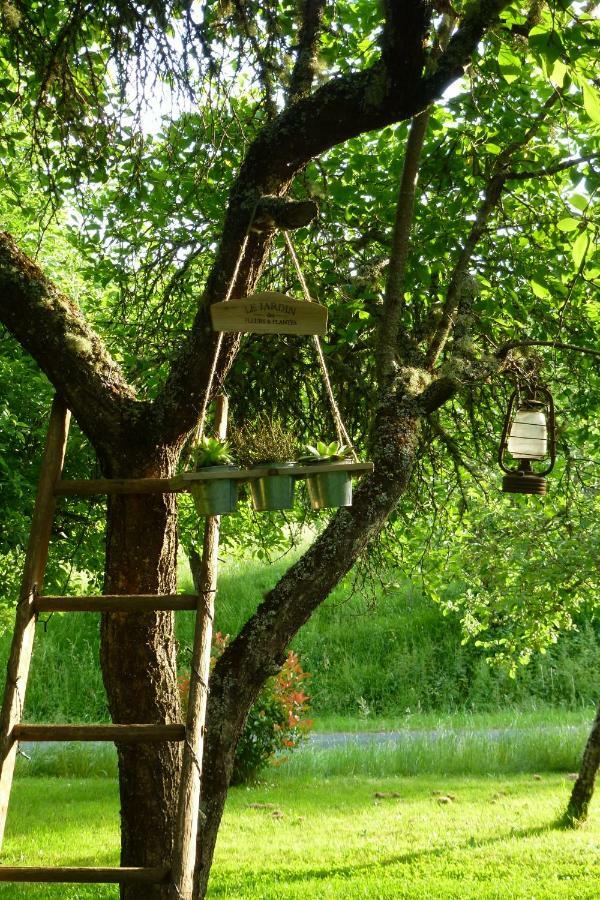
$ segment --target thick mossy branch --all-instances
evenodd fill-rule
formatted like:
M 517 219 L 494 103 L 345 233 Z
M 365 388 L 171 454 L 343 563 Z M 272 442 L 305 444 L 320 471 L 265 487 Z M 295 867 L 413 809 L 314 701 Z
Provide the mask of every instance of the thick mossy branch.
M 295 64 L 290 79 L 290 83 L 288 91 L 288 101 L 292 102 L 309 93 L 312 87 L 318 64 L 318 41 L 321 28 L 326 0 L 303 0 L 301 7 L 301 23 L 299 32 Z
M 510 5 L 511 0 L 475 0 L 467 9 L 461 20 L 459 27 L 449 42 L 447 50 L 441 55 L 435 72 L 424 80 L 422 87 L 426 103 L 435 101 L 450 84 L 463 75 L 471 57 L 485 33 L 499 21 L 500 13 Z
M 294 230 L 308 225 L 318 215 L 318 205 L 312 200 L 295 201 L 283 197 L 265 196 L 258 202 L 252 225 L 253 230 Z
M 36 361 L 62 396 L 84 430 L 97 445 L 106 445 L 118 435 L 124 412 L 138 406 L 133 388 L 127 383 L 119 366 L 111 357 L 99 336 L 93 331 L 76 305 L 66 297 L 18 247 L 10 234 L 0 231 L 0 320 Z

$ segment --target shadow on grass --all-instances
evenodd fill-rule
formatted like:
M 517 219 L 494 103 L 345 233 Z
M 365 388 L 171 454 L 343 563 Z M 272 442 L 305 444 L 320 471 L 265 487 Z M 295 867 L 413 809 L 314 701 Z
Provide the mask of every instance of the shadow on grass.
M 399 854 L 375 861 L 362 864 L 306 869 L 301 872 L 294 871 L 285 873 L 285 883 L 297 882 L 299 883 L 312 880 L 325 880 L 338 876 L 345 878 L 362 873 L 398 865 L 409 865 L 425 859 L 438 858 L 450 853 L 459 852 L 465 850 L 477 850 L 500 843 L 514 838 L 519 839 L 535 837 L 546 834 L 557 829 L 557 822 L 552 822 L 545 825 L 511 829 L 509 832 L 480 840 L 471 839 L 465 843 L 453 845 L 447 845 Z M 211 884 L 212 896 L 226 895 L 229 889 L 226 884 L 221 885 Z M 280 876 L 277 880 L 282 881 Z

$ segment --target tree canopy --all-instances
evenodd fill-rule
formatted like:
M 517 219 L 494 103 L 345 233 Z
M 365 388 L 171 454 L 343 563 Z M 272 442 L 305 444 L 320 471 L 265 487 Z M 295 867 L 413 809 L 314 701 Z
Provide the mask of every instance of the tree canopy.
M 270 413 L 293 426 L 301 442 L 332 438 L 332 423 L 311 342 L 296 337 L 226 336 L 211 380 L 217 338 L 210 326 L 210 304 L 262 288 L 297 292 L 301 288 L 279 232 L 291 229 L 312 296 L 329 307 L 330 329 L 323 349 L 336 395 L 357 449 L 375 459 L 375 473 L 357 491 L 354 507 L 334 515 L 225 651 L 213 674 L 207 758 L 213 772 L 206 786 L 207 823 L 199 882 L 205 885 L 236 741 L 251 701 L 303 621 L 383 532 L 384 548 L 412 568 L 431 546 L 430 591 L 461 612 L 469 631 L 511 660 L 547 643 L 573 616 L 598 576 L 577 570 L 577 546 L 592 556 L 598 537 L 586 534 L 597 507 L 597 429 L 591 413 L 598 397 L 598 219 L 600 98 L 595 80 L 599 25 L 590 6 L 562 2 L 479 0 L 467 3 L 276 2 L 158 3 L 2 0 L 0 41 L 1 145 L 0 319 L 2 323 L 3 451 L 20 466 L 6 465 L 2 501 L 14 511 L 2 569 L 12 568 L 24 536 L 25 484 L 41 434 L 25 425 L 48 389 L 18 343 L 70 405 L 82 432 L 72 465 L 90 469 L 90 445 L 105 476 L 170 474 L 186 462 L 187 447 L 204 401 L 225 384 L 238 428 Z M 493 459 L 509 389 L 538 381 L 551 385 L 558 407 L 559 447 L 555 497 L 541 510 L 540 501 L 490 500 Z M 168 500 L 142 510 L 124 502 L 110 505 L 105 589 L 168 592 L 175 584 L 175 508 Z M 178 707 L 169 618 L 140 622 L 137 665 L 170 673 L 160 686 L 140 681 L 147 716 L 176 716 Z M 126 630 L 112 618 L 103 625 L 103 666 L 115 720 L 134 714 L 120 690 Z M 286 522 L 255 526 L 245 513 L 229 537 L 258 547 L 286 540 Z M 125 860 L 139 853 L 126 774 L 154 762 L 122 757 Z M 88 578 L 99 581 L 102 508 L 80 508 L 89 541 Z M 77 520 L 65 515 L 63 567 L 77 545 Z M 461 574 L 459 598 L 443 590 L 448 571 Z M 179 532 L 189 550 L 195 543 L 183 511 Z M 498 529 L 508 549 L 490 561 Z M 132 561 L 137 554 L 154 562 L 142 574 Z M 162 758 L 162 769 L 175 773 L 174 758 Z M 60 581 L 61 560 L 48 576 Z

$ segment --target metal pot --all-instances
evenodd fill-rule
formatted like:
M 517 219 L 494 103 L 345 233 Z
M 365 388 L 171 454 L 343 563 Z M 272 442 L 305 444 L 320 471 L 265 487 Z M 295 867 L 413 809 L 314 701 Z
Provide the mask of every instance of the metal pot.
M 313 510 L 336 507 L 347 507 L 352 505 L 352 478 L 351 473 L 337 470 L 332 472 L 317 472 L 306 476 L 306 480 L 310 502 Z M 334 460 L 311 460 L 309 465 L 322 466 Z
M 250 487 L 253 505 L 255 511 L 267 511 L 289 509 L 293 508 L 294 502 L 294 493 L 295 481 L 292 475 L 279 474 L 259 477 L 250 481 Z M 265 461 L 264 463 L 258 463 L 256 467 L 272 466 L 276 468 L 294 467 L 294 462 Z
M 199 516 L 211 516 L 229 514 L 235 511 L 237 502 L 238 484 L 236 479 L 222 478 L 223 479 L 199 480 L 190 482 L 190 491 L 194 500 L 196 511 Z M 233 471 L 239 471 L 237 466 L 211 466 L 203 468 L 202 472 Z

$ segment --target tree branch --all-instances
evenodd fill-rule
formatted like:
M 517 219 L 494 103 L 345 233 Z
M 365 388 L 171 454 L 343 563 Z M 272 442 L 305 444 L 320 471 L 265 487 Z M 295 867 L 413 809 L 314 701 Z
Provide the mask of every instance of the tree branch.
M 386 280 L 383 308 L 377 343 L 377 359 L 378 379 L 380 390 L 385 390 L 393 374 L 395 361 L 398 350 L 398 341 L 400 322 L 404 306 L 404 295 L 406 268 L 410 246 L 410 233 L 412 228 L 417 181 L 422 151 L 430 117 L 429 107 L 412 120 L 407 140 L 400 186 L 398 194 L 388 270 Z
M 33 357 L 64 399 L 83 429 L 97 447 L 106 449 L 118 433 L 124 410 L 140 406 L 133 389 L 126 381 L 120 368 L 110 356 L 100 337 L 91 329 L 80 310 L 47 279 L 38 267 L 21 251 L 9 234 L 0 231 L 0 320 Z
M 257 201 L 265 194 L 284 195 L 294 177 L 309 161 L 332 147 L 360 134 L 416 115 L 432 102 L 463 70 L 486 30 L 510 0 L 475 0 L 468 9 L 463 21 L 440 60 L 437 75 L 425 78 L 422 73 L 424 40 L 428 23 L 428 8 L 422 0 L 408 4 L 390 0 L 386 5 L 387 18 L 381 58 L 369 69 L 334 79 L 289 106 L 263 128 L 252 143 L 231 191 L 221 240 L 196 318 L 182 352 L 172 365 L 171 372 L 156 405 L 156 414 L 160 418 L 166 441 L 180 443 L 195 425 L 202 403 L 217 338 L 211 328 L 208 306 L 225 298 Z M 270 237 L 266 234 L 250 237 L 233 296 L 242 295 L 253 289 L 262 269 Z M 224 377 L 237 351 L 238 335 L 225 335 L 219 369 L 220 378 Z
M 556 90 L 546 101 L 530 126 L 521 138 L 504 148 L 497 158 L 494 173 L 486 184 L 484 195 L 475 219 L 453 270 L 447 291 L 441 317 L 427 351 L 424 365 L 432 371 L 443 350 L 453 329 L 463 282 L 476 246 L 484 233 L 492 213 L 499 204 L 507 178 L 507 165 L 516 152 L 526 146 L 536 134 L 546 118 L 549 111 L 559 99 L 561 92 Z
M 500 13 L 510 4 L 510 0 L 481 0 L 470 4 L 462 18 L 460 26 L 451 39 L 446 50 L 439 59 L 436 71 L 426 78 L 422 86 L 426 102 L 432 102 L 442 94 L 447 87 L 464 74 L 465 69 L 485 32 L 499 20 Z
M 484 232 L 491 214 L 499 203 L 505 182 L 504 175 L 494 175 L 486 186 L 483 199 L 471 228 L 462 248 L 452 273 L 446 295 L 441 317 L 426 354 L 425 364 L 429 371 L 433 369 L 453 329 L 462 284 L 475 248 Z
M 575 166 L 600 159 L 600 153 L 595 153 L 580 157 L 572 157 L 550 166 L 538 170 L 518 171 L 507 172 L 504 176 L 506 180 L 524 180 L 550 176 Z
M 308 225 L 318 215 L 318 205 L 312 200 L 295 201 L 284 197 L 264 196 L 258 203 L 251 228 L 258 230 L 294 230 Z
M 549 341 L 528 339 L 526 340 L 516 340 L 507 342 L 496 349 L 495 356 L 500 360 L 505 359 L 510 351 L 519 347 L 530 347 L 535 346 L 548 347 L 581 353 L 597 357 L 600 357 L 600 351 L 590 348 L 557 341 Z
M 404 295 L 407 263 L 410 246 L 410 235 L 413 223 L 416 189 L 422 153 L 431 114 L 431 105 L 412 120 L 407 139 L 400 185 L 398 194 L 381 322 L 379 328 L 376 354 L 379 386 L 381 391 L 385 392 L 393 375 L 395 362 L 399 350 L 398 341 L 401 316 L 404 309 Z M 429 62 L 430 71 L 434 71 L 441 53 L 448 43 L 455 18 L 450 15 L 444 15 L 436 36 L 433 50 Z
M 288 102 L 292 103 L 309 93 L 312 87 L 317 68 L 317 58 L 318 42 L 326 0 L 302 0 L 301 25 L 299 33 L 296 61 L 291 75 L 288 93 Z

